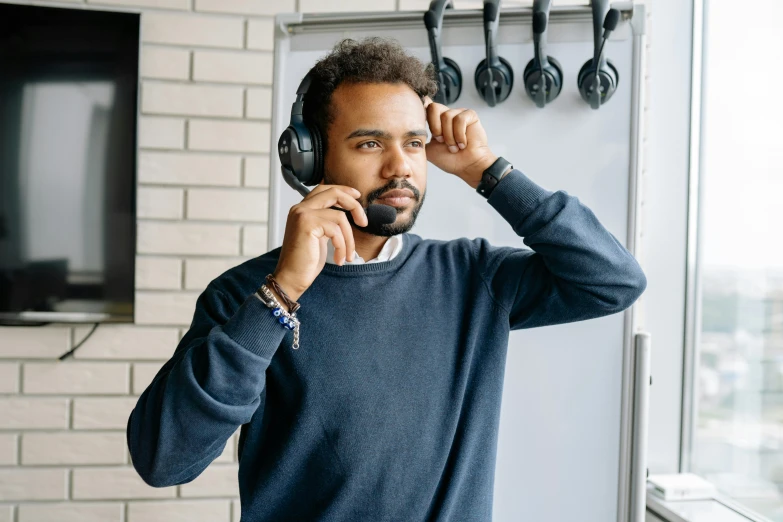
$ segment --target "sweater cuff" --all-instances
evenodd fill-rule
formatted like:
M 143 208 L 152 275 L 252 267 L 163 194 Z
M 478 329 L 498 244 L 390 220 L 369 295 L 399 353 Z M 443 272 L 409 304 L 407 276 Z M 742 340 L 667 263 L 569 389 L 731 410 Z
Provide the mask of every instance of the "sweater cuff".
M 487 201 L 492 206 L 514 227 L 518 223 L 529 215 L 542 201 L 554 193 L 539 186 L 517 169 L 513 169 L 504 176 L 494 188 Z
M 289 330 L 281 325 L 277 319 L 272 314 L 270 310 L 253 292 L 245 301 L 231 318 L 222 327 L 224 333 L 237 343 L 248 350 L 270 361 L 285 337 Z

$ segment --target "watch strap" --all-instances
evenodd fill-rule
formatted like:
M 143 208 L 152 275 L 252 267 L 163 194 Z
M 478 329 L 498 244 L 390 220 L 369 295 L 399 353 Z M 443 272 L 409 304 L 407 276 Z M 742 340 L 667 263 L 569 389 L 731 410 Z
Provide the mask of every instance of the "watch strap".
M 486 198 L 488 198 L 502 177 L 509 167 L 513 168 L 513 165 L 503 157 L 498 157 L 494 163 L 483 172 L 482 178 L 476 190 L 479 194 Z

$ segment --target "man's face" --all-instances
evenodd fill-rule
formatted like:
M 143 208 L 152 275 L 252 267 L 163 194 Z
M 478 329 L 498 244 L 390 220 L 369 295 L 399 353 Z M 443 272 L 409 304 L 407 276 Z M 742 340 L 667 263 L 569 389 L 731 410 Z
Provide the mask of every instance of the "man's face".
M 426 111 L 418 95 L 406 84 L 344 84 L 339 85 L 332 95 L 332 112 L 334 119 L 328 130 L 328 148 L 325 158 L 324 183 L 352 186 L 362 193 L 360 201 L 365 208 L 374 203 L 392 206 L 398 211 L 395 223 L 383 227 L 381 235 L 390 236 L 406 232 L 412 228 L 425 197 L 427 160 L 425 149 L 427 134 Z

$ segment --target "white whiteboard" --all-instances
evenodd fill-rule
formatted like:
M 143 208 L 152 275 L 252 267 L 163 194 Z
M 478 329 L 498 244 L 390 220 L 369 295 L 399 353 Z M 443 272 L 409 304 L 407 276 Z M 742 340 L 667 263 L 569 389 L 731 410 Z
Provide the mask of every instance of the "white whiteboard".
M 625 470 L 623 432 L 627 363 L 632 324 L 632 311 L 596 320 L 511 333 L 502 401 L 494 496 L 494 520 L 501 522 L 536 521 L 621 522 Z M 634 232 L 638 137 L 633 129 L 639 99 L 631 92 L 638 83 L 639 66 L 634 67 L 635 41 L 632 23 L 623 20 L 606 47 L 606 53 L 620 72 L 620 87 L 608 104 L 595 112 L 581 99 L 576 86 L 576 74 L 593 51 L 590 9 L 582 8 L 582 16 L 561 16 L 555 7 L 550 20 L 548 54 L 557 58 L 564 69 L 564 87 L 558 99 L 544 109 L 538 109 L 523 91 L 522 71 L 533 55 L 531 22 L 513 21 L 501 11 L 499 51 L 514 67 L 514 88 L 508 100 L 491 109 L 478 95 L 472 79 L 477 64 L 485 57 L 480 11 L 475 11 L 475 25 L 450 26 L 447 17 L 443 32 L 444 55 L 458 62 L 463 74 L 463 90 L 456 106 L 476 109 L 487 132 L 493 153 L 503 156 L 547 190 L 565 190 L 589 206 L 608 230 L 627 248 Z M 390 24 L 388 28 L 378 28 L 378 13 L 365 15 L 377 25 L 364 27 L 357 14 L 340 26 L 334 17 L 312 17 L 325 23 L 308 25 L 303 32 L 278 30 L 276 38 L 275 99 L 273 115 L 270 202 L 270 249 L 281 245 L 287 211 L 302 198 L 282 180 L 276 149 L 278 137 L 288 123 L 296 89 L 308 69 L 342 37 L 386 36 L 396 38 L 418 57 L 428 62 L 430 58 L 424 23 Z M 485 237 L 494 245 L 526 246 L 492 207 L 461 180 L 429 164 L 426 202 L 412 231 L 424 238 L 445 239 Z

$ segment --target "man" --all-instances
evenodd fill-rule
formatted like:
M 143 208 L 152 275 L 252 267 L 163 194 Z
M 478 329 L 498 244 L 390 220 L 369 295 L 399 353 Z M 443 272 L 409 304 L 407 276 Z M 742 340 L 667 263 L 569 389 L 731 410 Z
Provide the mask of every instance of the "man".
M 491 520 L 495 455 L 508 331 L 583 320 L 620 312 L 630 306 L 647 286 L 639 264 L 573 195 L 544 190 L 517 169 L 506 169 L 487 200 L 533 250 L 491 246 L 483 239 L 434 242 L 409 233 L 426 194 L 427 161 L 469 185 L 463 197 L 475 197 L 483 173 L 497 161 L 475 112 L 429 102 L 436 89 L 432 71 L 393 42 L 373 38 L 362 42 L 344 41 L 314 66 L 314 83 L 304 101 L 306 121 L 318 126 L 325 139 L 324 181 L 289 211 L 283 246 L 233 268 L 212 281 L 198 299 L 192 324 L 173 355 L 141 396 L 128 422 L 128 442 L 135 469 L 149 485 L 160 487 L 191 482 L 223 451 L 227 439 L 241 426 L 239 480 L 243 521 L 326 520 L 342 521 Z M 290 311 L 283 294 L 299 302 L 300 348 L 292 349 L 293 333 L 281 325 L 256 291 L 272 273 L 281 290 L 269 293 L 283 310 Z M 364 210 L 371 202 L 395 207 L 395 222 L 370 235 Z M 434 139 L 425 144 L 427 125 Z

